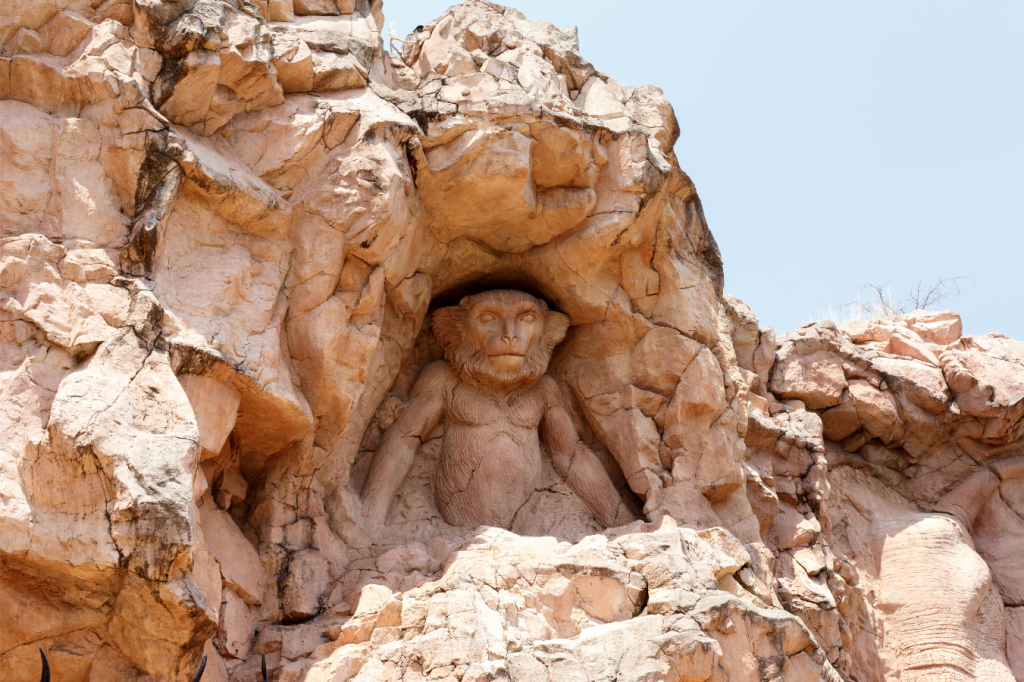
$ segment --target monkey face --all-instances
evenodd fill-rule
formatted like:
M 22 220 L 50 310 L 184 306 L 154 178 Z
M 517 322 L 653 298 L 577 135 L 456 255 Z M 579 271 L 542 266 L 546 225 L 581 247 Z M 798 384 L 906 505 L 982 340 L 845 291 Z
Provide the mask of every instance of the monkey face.
M 527 358 L 535 354 L 544 333 L 544 314 L 536 303 L 524 297 L 518 301 L 483 300 L 472 306 L 468 312 L 464 334 L 465 341 L 478 348 L 492 368 L 499 372 L 519 372 L 525 364 Z
M 459 304 L 434 311 L 432 325 L 435 336 L 445 352 L 445 356 L 463 380 L 476 386 L 505 390 L 533 385 L 544 375 L 554 347 L 565 337 L 569 322 L 567 315 L 550 310 L 544 301 L 524 292 L 513 290 L 492 290 L 463 298 Z

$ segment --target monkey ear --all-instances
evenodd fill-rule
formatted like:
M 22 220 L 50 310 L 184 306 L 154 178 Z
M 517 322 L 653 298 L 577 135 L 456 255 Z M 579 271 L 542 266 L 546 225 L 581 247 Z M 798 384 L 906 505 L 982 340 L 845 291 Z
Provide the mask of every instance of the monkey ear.
M 431 322 L 431 328 L 434 335 L 439 344 L 447 354 L 448 348 L 456 348 L 460 344 L 462 328 L 465 321 L 465 310 L 460 306 L 450 306 L 433 311 Z
M 569 317 L 562 313 L 548 310 L 544 313 L 545 319 L 545 340 L 549 343 L 552 348 L 557 345 L 565 338 L 570 322 Z

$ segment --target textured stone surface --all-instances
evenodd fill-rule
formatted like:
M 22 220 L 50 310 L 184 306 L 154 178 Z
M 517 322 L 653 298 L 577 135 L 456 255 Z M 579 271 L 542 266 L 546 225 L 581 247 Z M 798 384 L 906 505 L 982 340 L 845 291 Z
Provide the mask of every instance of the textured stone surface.
M 786 680 L 1023 680 L 1024 345 L 1000 335 L 965 336 L 957 313 L 929 311 L 839 325 L 824 320 L 776 337 L 741 300 L 723 293 L 722 263 L 693 186 L 672 152 L 679 124 L 658 87 L 620 84 L 579 55 L 577 34 L 483 0 L 458 4 L 408 38 L 400 55 L 384 50 L 382 1 L 25 2 L 6 8 L 0 22 L 0 670 L 3 680 L 38 680 L 38 648 L 46 649 L 55 680 L 189 679 L 206 653 L 206 680 L 256 681 L 263 656 L 274 680 Z M 454 371 L 452 312 L 464 296 L 510 289 L 559 327 L 546 342 L 541 371 L 527 382 Z M 423 410 L 434 372 L 447 365 L 446 408 Z M 374 466 L 393 457 L 400 440 L 403 465 L 380 479 Z M 477 334 L 476 350 L 514 342 Z M 471 514 L 453 513 L 466 490 Z M 487 466 L 504 457 L 529 467 Z

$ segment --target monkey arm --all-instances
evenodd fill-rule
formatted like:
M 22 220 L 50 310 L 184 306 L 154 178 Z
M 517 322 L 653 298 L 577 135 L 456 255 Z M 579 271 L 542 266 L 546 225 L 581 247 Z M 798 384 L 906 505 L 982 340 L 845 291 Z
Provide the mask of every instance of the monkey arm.
M 607 472 L 595 454 L 581 441 L 569 415 L 564 406 L 558 387 L 548 375 L 542 381 L 551 383 L 544 387 L 547 400 L 547 407 L 540 425 L 540 437 L 542 443 L 551 456 L 555 470 L 587 505 L 600 523 L 607 527 L 612 526 L 616 518 L 621 499 Z
M 452 372 L 446 363 L 432 363 L 423 371 L 412 391 L 412 399 L 399 417 L 385 432 L 380 445 L 373 457 L 362 493 L 368 517 L 375 522 L 384 521 L 392 501 L 411 468 L 417 450 L 426 436 L 438 425 L 444 409 L 445 395 Z

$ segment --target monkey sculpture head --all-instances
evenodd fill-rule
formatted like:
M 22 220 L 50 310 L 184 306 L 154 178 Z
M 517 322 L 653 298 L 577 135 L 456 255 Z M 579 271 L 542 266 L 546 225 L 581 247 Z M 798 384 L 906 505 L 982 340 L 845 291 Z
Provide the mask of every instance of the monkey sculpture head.
M 544 301 L 521 291 L 509 290 L 493 290 L 463 298 L 458 305 L 439 309 L 433 314 L 432 329 L 445 354 L 446 359 L 465 382 L 483 388 L 515 389 L 532 386 L 545 374 L 554 348 L 565 336 L 569 323 L 567 315 L 550 310 Z

